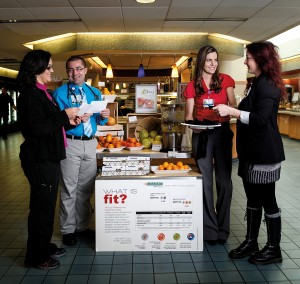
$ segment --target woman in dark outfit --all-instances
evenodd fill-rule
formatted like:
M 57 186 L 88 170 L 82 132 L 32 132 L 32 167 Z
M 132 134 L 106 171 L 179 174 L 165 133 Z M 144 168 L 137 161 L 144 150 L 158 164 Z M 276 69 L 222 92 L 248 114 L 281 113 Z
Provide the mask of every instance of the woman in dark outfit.
M 250 73 L 255 75 L 252 85 L 246 97 L 242 100 L 237 109 L 230 108 L 226 105 L 219 105 L 214 108 L 217 113 L 221 116 L 230 115 L 237 118 L 237 149 L 239 160 L 239 164 L 238 175 L 242 178 L 247 198 L 247 231 L 246 240 L 238 247 L 229 253 L 229 257 L 233 259 L 238 259 L 250 255 L 249 262 L 257 265 L 282 262 L 282 257 L 280 248 L 281 230 L 281 215 L 276 201 L 275 190 L 275 183 L 280 177 L 281 163 L 285 158 L 282 141 L 277 124 L 277 116 L 280 99 L 285 96 L 285 90 L 283 82 L 281 78 L 281 68 L 279 58 L 276 47 L 270 42 L 255 42 L 246 46 L 247 53 L 245 63 Z M 263 249 L 259 250 L 257 241 L 262 215 L 262 209 L 264 209 L 268 237 L 267 243 Z
M 25 261 L 25 266 L 34 267 L 45 270 L 51 270 L 59 267 L 59 262 L 56 258 L 66 254 L 66 250 L 58 247 L 50 241 L 52 236 L 58 185 L 60 164 L 60 160 L 65 158 L 64 132 L 63 127 L 70 127 L 79 123 L 79 119 L 77 118 L 78 108 L 72 108 L 61 111 L 49 93 L 47 92 L 45 84 L 51 81 L 51 73 L 53 72 L 51 55 L 49 52 L 41 50 L 33 50 L 26 54 L 21 64 L 17 78 L 17 82 L 20 95 L 18 98 L 18 115 L 22 134 L 25 139 L 20 148 L 20 153 L 21 165 L 30 185 L 30 210 L 28 218 L 28 230 L 27 251 Z

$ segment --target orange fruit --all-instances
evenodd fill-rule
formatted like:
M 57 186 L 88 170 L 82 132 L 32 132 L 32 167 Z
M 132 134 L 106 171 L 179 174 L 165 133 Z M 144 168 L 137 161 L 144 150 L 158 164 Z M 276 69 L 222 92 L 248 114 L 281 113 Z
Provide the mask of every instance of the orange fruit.
M 187 165 L 183 165 L 184 169 L 189 169 L 189 166 Z
M 105 137 L 103 136 L 99 136 L 98 139 L 99 142 L 104 143 L 105 141 Z
M 96 148 L 99 149 L 103 148 L 102 147 L 100 143 L 98 143 Z
M 177 165 L 173 165 L 172 168 L 172 170 L 179 170 L 179 167 Z
M 113 137 L 112 140 L 112 144 L 114 144 L 114 145 L 119 141 L 118 137 Z
M 166 169 L 167 170 L 173 170 L 173 166 L 172 165 L 168 165 Z
M 116 119 L 112 117 L 108 117 L 107 125 L 110 126 L 112 126 L 116 124 Z
M 131 138 L 128 138 L 128 142 L 131 143 L 136 143 L 137 141 L 137 139 L 133 137 L 129 137 Z
M 105 140 L 105 141 L 109 143 L 112 142 L 113 137 L 112 136 L 111 134 L 107 134 Z
M 164 168 L 166 169 L 169 165 L 169 163 L 168 162 L 164 162 L 163 165 Z
M 179 160 L 176 164 L 178 167 L 183 166 L 183 163 L 180 161 Z
M 115 146 L 113 144 L 109 143 L 107 148 L 115 148 Z
M 158 170 L 164 170 L 164 166 L 163 165 L 159 165 L 158 168 Z

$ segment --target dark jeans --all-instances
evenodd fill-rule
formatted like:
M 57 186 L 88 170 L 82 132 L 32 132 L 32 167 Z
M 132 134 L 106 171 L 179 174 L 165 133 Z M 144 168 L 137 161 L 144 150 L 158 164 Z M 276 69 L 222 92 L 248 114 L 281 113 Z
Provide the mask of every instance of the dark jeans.
M 57 199 L 58 186 L 60 167 L 60 163 L 51 161 L 41 161 L 35 162 L 22 160 L 21 163 L 23 170 L 30 184 L 30 210 L 28 218 L 28 234 L 26 260 L 24 261 L 32 265 L 38 265 L 43 263 L 48 260 L 56 248 L 53 244 L 50 244 L 52 237 L 56 203 Z

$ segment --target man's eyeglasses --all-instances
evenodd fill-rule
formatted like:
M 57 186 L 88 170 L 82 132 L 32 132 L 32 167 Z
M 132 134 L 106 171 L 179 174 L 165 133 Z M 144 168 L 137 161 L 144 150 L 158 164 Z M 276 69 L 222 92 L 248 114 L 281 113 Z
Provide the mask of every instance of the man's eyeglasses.
M 72 73 L 76 71 L 76 72 L 80 72 L 86 68 L 84 67 L 78 67 L 74 68 L 67 68 L 67 72 L 70 73 Z

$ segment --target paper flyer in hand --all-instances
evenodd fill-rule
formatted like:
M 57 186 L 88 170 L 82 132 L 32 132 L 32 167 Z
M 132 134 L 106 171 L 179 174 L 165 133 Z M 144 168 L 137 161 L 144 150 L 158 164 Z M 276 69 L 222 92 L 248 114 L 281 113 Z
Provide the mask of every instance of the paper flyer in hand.
M 86 113 L 99 113 L 107 107 L 107 102 L 105 101 L 92 101 L 91 104 L 82 104 L 80 107 L 80 111 L 79 109 L 78 116 L 84 115 L 82 114 Z

